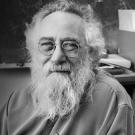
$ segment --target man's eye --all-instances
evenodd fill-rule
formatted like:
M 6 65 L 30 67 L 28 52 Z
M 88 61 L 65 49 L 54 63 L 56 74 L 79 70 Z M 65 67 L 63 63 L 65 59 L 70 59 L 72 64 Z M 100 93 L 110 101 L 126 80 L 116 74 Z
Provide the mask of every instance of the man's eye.
M 72 42 L 65 42 L 67 43 L 63 43 L 63 49 L 69 51 L 73 51 L 78 49 L 79 47 L 80 46 L 76 43 Z
M 51 42 L 42 42 L 44 43 L 40 43 L 40 49 L 43 51 L 49 51 L 53 50 L 54 44 Z

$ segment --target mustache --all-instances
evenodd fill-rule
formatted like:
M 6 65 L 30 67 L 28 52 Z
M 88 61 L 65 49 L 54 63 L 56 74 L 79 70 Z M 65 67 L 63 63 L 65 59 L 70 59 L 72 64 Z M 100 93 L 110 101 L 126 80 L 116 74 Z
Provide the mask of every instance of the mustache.
M 51 63 L 49 66 L 49 71 L 52 72 L 71 72 L 71 65 L 68 63 L 59 64 Z

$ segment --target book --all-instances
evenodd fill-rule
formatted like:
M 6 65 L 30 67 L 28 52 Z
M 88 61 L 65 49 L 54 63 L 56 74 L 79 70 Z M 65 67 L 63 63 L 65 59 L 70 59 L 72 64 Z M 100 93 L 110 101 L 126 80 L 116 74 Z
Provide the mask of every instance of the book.
M 118 67 L 130 69 L 131 67 L 131 61 L 117 54 L 107 54 L 109 55 L 105 58 L 101 58 L 99 62 L 100 65 L 105 65 L 105 64 L 109 66 L 113 66 L 113 68 L 116 67 Z

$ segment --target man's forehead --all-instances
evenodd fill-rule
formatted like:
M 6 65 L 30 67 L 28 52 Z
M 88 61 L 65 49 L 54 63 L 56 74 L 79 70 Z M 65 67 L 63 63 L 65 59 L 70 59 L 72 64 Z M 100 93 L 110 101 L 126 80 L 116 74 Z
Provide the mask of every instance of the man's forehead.
M 70 13 L 59 11 L 52 13 L 51 14 L 47 16 L 39 22 L 36 25 L 36 29 L 35 34 L 36 32 L 38 36 L 49 34 L 48 35 L 55 33 L 59 34 L 60 33 L 64 34 L 64 32 L 67 33 L 65 32 L 69 33 L 68 32 L 72 34 L 72 33 L 77 34 L 79 33 L 80 34 L 84 32 L 84 20 L 79 16 L 75 14 L 71 13 Z M 63 32 L 60 32 L 61 31 Z
M 73 26 L 82 25 L 84 22 L 84 20 L 79 16 L 75 14 L 66 12 L 59 11 L 55 12 L 54 12 L 50 14 L 44 18 L 39 22 L 38 21 L 36 25 L 39 27 L 37 28 L 42 27 L 49 25 L 49 26 L 52 25 L 59 26 L 59 24 L 62 28 L 62 26 L 75 25 Z
M 43 18 L 41 22 L 46 22 L 46 24 L 49 20 L 49 23 L 55 21 L 59 21 L 57 22 L 61 21 L 67 23 L 69 23 L 74 22 L 72 23 L 77 22 L 79 23 L 84 21 L 83 20 L 80 16 L 73 13 L 65 12 L 61 11 L 57 11 L 55 12 L 54 12 L 50 14 L 44 18 Z M 73 20 L 70 20 L 71 19 Z

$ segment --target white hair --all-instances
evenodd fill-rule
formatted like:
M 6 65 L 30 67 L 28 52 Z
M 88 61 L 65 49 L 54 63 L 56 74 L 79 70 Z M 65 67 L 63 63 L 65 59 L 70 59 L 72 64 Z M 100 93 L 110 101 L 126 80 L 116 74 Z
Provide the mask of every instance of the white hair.
M 54 119 L 55 116 L 58 115 L 61 117 L 70 113 L 73 111 L 75 112 L 78 111 L 81 99 L 86 100 L 82 98 L 84 94 L 85 96 L 86 94 L 89 99 L 89 101 L 92 101 L 92 94 L 96 81 L 95 77 L 95 73 L 93 72 L 90 59 L 89 60 L 86 56 L 84 61 L 82 58 L 82 62 L 78 63 L 78 65 L 74 67 L 73 71 L 72 72 L 69 76 L 67 75 L 63 75 L 55 72 L 51 74 L 47 78 L 45 75 L 48 70 L 53 68 L 57 68 L 56 64 L 55 67 L 51 62 L 46 65 L 44 69 L 42 69 L 42 67 L 35 69 L 33 73 L 34 75 L 33 77 L 32 75 L 34 90 L 33 88 L 32 94 L 35 111 L 37 114 L 37 116 L 44 116 L 47 118 Z M 87 86 L 89 88 L 84 88 Z M 61 67 L 64 68 L 65 66 Z M 68 66 L 69 68 L 68 64 L 66 67 Z
M 102 35 L 102 27 L 100 23 L 96 18 L 91 7 L 87 5 L 83 6 L 78 4 L 78 3 L 66 0 L 56 0 L 55 2 L 45 5 L 33 18 L 32 22 L 29 24 L 27 24 L 27 30 L 25 31 L 27 48 L 28 48 L 31 55 L 32 61 L 32 76 L 34 89 L 33 92 L 33 98 L 35 109 L 38 113 L 39 117 L 41 115 L 45 115 L 47 114 L 49 118 L 53 118 L 57 115 L 63 116 L 69 113 L 77 108 L 78 108 L 79 103 L 83 94 L 88 94 L 88 97 L 91 97 L 95 82 L 95 77 L 94 68 L 96 68 L 99 59 L 101 54 L 104 47 L 104 39 Z M 48 15 L 57 11 L 59 11 L 71 13 L 80 16 L 84 21 L 84 30 L 85 34 L 86 44 L 89 48 L 86 55 L 84 56 L 80 56 L 81 58 L 80 63 L 74 67 L 74 69 L 69 77 L 56 74 L 53 74 L 48 77 L 50 78 L 45 78 L 45 74 L 46 74 L 48 69 L 53 68 L 54 68 L 51 62 L 47 68 L 47 62 L 44 70 L 41 64 L 38 60 L 39 52 L 33 50 L 37 50 L 36 41 L 35 37 L 32 36 L 36 33 L 34 33 L 33 30 L 36 26 L 42 20 Z M 87 83 L 89 83 L 90 81 L 90 86 L 88 90 L 86 92 L 84 87 L 85 87 Z M 66 67 L 70 68 L 67 64 L 64 68 Z M 53 104 L 55 100 L 56 104 Z
M 66 12 L 74 14 L 79 16 L 83 19 L 85 24 L 84 25 L 85 37 L 87 45 L 88 46 L 90 47 L 90 53 L 93 59 L 93 61 L 97 62 L 101 55 L 104 49 L 105 44 L 102 32 L 102 26 L 100 22 L 96 16 L 95 15 L 91 6 L 89 5 L 80 5 L 79 3 L 69 0 L 57 0 L 55 1 L 50 3 L 43 6 L 34 16 L 31 23 L 30 24 L 26 24 L 27 28 L 25 32 L 26 40 L 26 44 L 29 51 L 32 56 L 33 52 L 33 48 L 37 45 L 33 45 L 35 44 L 33 36 L 33 31 L 32 31 L 36 25 L 37 24 L 47 16 L 52 13 L 58 11 Z

